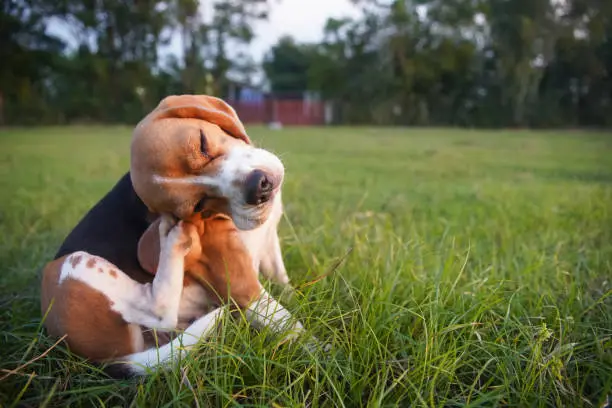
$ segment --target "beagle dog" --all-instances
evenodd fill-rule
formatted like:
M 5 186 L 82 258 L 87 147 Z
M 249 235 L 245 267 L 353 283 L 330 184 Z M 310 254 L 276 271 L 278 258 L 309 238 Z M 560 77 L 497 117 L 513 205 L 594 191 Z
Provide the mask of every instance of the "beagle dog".
M 282 215 L 281 190 L 285 168 L 275 155 L 253 146 L 234 110 L 222 100 L 207 96 L 182 95 L 167 97 L 136 126 L 132 137 L 130 169 L 107 195 L 91 209 L 66 238 L 55 257 L 43 270 L 41 304 L 45 327 L 51 336 L 65 336 L 69 349 L 93 362 L 127 362 L 114 375 L 143 375 L 149 370 L 171 365 L 188 349 L 213 330 L 226 308 L 218 306 L 230 298 L 244 310 L 249 321 L 256 326 L 267 326 L 278 332 L 288 332 L 290 340 L 304 330 L 302 324 L 265 291 L 259 281 L 259 274 L 284 285 L 289 285 L 276 229 Z M 156 338 L 151 335 L 151 329 L 159 330 L 164 338 Z M 184 330 L 172 340 L 168 334 L 177 329 Z

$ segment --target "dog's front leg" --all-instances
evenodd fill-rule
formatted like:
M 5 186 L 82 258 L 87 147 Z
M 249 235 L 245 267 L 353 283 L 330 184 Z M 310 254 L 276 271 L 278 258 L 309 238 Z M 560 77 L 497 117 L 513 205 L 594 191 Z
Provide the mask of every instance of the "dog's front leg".
M 282 342 L 289 341 L 294 341 L 299 336 L 303 334 L 305 330 L 301 322 L 295 319 L 287 309 L 286 309 L 268 293 L 263 288 L 259 299 L 253 302 L 246 310 L 245 314 L 250 323 L 257 328 L 267 327 L 278 333 L 287 333 Z M 311 352 L 315 352 L 318 348 L 325 352 L 331 351 L 331 344 L 322 344 L 315 336 L 311 336 L 304 345 Z
M 263 254 L 261 258 L 260 269 L 263 275 L 270 280 L 281 284 L 286 288 L 290 288 L 289 279 L 283 260 L 278 234 L 276 230 L 271 230 L 265 238 L 266 240 L 266 245 L 262 250 Z
M 262 289 L 260 297 L 252 303 L 246 310 L 246 317 L 252 325 L 258 328 L 268 327 L 277 333 L 288 331 L 286 339 L 291 340 L 295 339 L 298 335 L 304 331 L 303 325 L 292 316 L 290 312 L 286 309 L 278 302 L 264 289 Z
M 291 297 L 294 295 L 294 289 L 290 282 L 283 259 L 281 247 L 277 229 L 282 216 L 282 204 L 279 191 L 279 193 L 275 200 L 273 211 L 266 225 L 263 227 L 265 231 L 262 238 L 263 244 L 255 258 L 260 260 L 256 266 L 264 277 L 283 286 L 283 293 Z
M 151 284 L 141 285 L 141 295 L 130 298 L 134 311 L 134 315 L 127 319 L 150 328 L 167 329 L 173 329 L 177 326 L 180 300 L 182 293 L 184 273 L 184 259 L 191 245 L 191 238 L 186 230 L 186 226 L 182 221 L 175 225 L 169 216 L 163 216 L 159 226 L 160 250 L 160 256 L 154 280 Z

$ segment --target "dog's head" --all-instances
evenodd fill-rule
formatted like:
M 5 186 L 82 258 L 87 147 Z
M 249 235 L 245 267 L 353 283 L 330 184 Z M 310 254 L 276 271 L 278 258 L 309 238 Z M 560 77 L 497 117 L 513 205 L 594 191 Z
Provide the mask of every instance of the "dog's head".
M 218 98 L 201 95 L 182 95 L 167 97 L 135 127 L 131 147 L 131 176 L 135 191 L 152 212 L 172 214 L 181 219 L 186 219 L 198 212 L 220 213 L 230 216 L 239 229 L 246 230 L 255 228 L 267 220 L 284 177 L 284 168 L 277 156 L 253 146 L 242 124 L 233 109 L 226 103 Z

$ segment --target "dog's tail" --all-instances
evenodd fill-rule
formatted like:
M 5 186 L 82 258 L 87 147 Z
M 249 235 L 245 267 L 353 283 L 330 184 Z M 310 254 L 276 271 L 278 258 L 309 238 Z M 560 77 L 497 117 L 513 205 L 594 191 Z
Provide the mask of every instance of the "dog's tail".
M 198 343 L 201 338 L 209 335 L 217 325 L 225 310 L 224 308 L 219 308 L 198 319 L 185 330 L 170 342 L 158 348 L 154 347 L 143 351 L 125 356 L 105 366 L 103 369 L 107 374 L 114 378 L 123 378 L 123 379 L 146 375 L 157 370 L 170 368 L 187 355 L 188 350 Z

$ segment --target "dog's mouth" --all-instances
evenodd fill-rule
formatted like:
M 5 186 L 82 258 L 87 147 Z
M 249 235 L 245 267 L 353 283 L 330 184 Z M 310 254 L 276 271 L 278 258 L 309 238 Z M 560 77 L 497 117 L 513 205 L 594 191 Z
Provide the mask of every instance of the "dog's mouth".
M 266 222 L 271 211 L 273 198 L 269 201 L 256 205 L 250 205 L 243 203 L 226 211 L 221 211 L 218 209 L 209 208 L 208 201 L 211 198 L 207 197 L 200 200 L 194 207 L 193 214 L 205 219 L 219 215 L 225 215 L 232 219 L 237 228 L 241 230 L 251 230 L 260 226 Z M 273 195 L 276 195 L 280 189 L 276 189 Z
M 243 205 L 232 210 L 232 214 L 231 216 L 236 226 L 241 230 L 250 230 L 259 227 L 267 221 L 272 211 L 274 199 L 268 201 L 255 206 L 251 205 Z
M 243 216 L 236 214 L 233 218 L 234 223 L 238 229 L 245 231 L 251 230 L 256 228 L 264 224 L 267 218 L 265 217 L 255 217 Z

